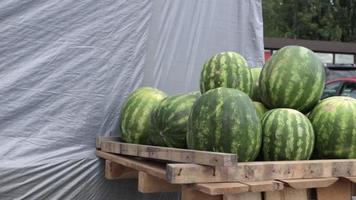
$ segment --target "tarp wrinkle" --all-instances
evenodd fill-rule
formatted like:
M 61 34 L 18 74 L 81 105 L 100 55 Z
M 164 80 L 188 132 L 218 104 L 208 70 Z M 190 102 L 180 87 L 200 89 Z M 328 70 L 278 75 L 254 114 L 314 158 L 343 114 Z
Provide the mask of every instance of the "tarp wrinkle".
M 247 59 L 250 65 L 257 66 L 263 64 L 263 32 L 260 0 L 237 1 L 233 0 L 220 1 L 162 0 L 89 0 L 85 1 L 63 0 L 48 1 L 44 0 L 1 0 L 0 5 L 0 142 L 0 200 L 78 199 L 97 200 L 131 199 L 154 200 L 179 199 L 179 193 L 143 194 L 137 192 L 137 180 L 108 181 L 104 179 L 104 162 L 95 156 L 95 137 L 102 135 L 119 135 L 118 119 L 122 102 L 128 94 L 141 85 L 156 87 L 170 94 L 198 89 L 199 75 L 203 62 L 212 55 L 221 51 L 232 50 L 239 52 Z

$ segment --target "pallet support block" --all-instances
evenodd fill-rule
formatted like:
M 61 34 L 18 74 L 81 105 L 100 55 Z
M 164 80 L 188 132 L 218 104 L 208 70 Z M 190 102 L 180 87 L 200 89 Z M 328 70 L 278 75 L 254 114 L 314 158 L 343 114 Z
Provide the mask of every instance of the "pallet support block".
M 138 177 L 138 173 L 137 171 L 132 169 L 113 162 L 109 160 L 106 160 L 105 163 L 105 178 L 109 180 L 124 179 L 135 179 Z
M 287 187 L 282 190 L 279 191 L 265 192 L 264 197 L 265 200 L 307 200 L 308 198 L 308 190 L 306 189 L 295 189 L 288 187 Z
M 223 200 L 262 200 L 262 193 L 260 192 L 247 192 L 249 193 L 233 194 L 228 194 L 223 196 Z
M 191 186 L 189 185 L 183 185 L 182 188 L 181 196 L 181 200 L 223 200 L 223 196 L 221 195 L 209 195 L 199 191 L 195 189 Z
M 177 192 L 181 191 L 181 185 L 177 185 L 171 184 L 162 179 L 155 177 L 143 172 L 139 172 L 138 177 L 138 191 L 142 193 L 149 193 L 168 192 Z
M 352 197 L 352 185 L 355 181 L 356 183 L 356 178 L 354 177 L 346 178 L 341 178 L 336 182 L 330 186 L 325 188 L 317 188 L 317 196 L 318 200 L 336 200 L 334 199 L 341 200 L 350 200 Z

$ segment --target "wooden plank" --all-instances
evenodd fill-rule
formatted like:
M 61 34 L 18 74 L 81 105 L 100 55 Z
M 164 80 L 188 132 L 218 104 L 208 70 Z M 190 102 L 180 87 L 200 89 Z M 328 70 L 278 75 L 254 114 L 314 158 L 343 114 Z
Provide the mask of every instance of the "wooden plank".
M 131 168 L 138 171 L 142 171 L 162 179 L 165 179 L 166 175 L 165 164 L 150 161 L 138 160 L 131 158 L 123 157 L 125 156 L 116 155 L 100 151 L 101 150 L 96 150 L 96 154 L 97 156 L 110 161 L 117 163 L 126 167 Z
M 113 162 L 109 160 L 106 160 L 105 167 L 105 178 L 109 180 L 122 179 L 135 179 L 138 177 L 138 173 L 137 171 L 132 169 Z
M 258 182 L 242 182 L 220 183 L 199 183 L 194 185 L 194 189 L 195 189 L 201 192 L 211 195 L 230 194 L 235 193 L 254 192 L 273 191 L 277 190 L 281 190 L 284 188 L 284 184 L 282 182 L 276 181 L 260 181 Z
M 182 187 L 181 200 L 223 200 L 223 199 L 222 195 L 209 195 L 201 192 L 195 189 L 191 186 L 187 185 L 183 185 Z
M 307 200 L 308 198 L 308 194 L 307 189 L 298 189 L 298 190 L 291 188 L 287 187 L 282 190 L 278 191 L 266 192 L 264 194 L 264 200 Z
M 195 184 L 194 189 L 195 189 L 201 192 L 211 195 L 216 195 L 232 193 L 241 193 L 246 192 L 249 190 L 249 186 L 245 184 L 236 182 L 237 183 L 207 183 Z
M 280 179 L 293 179 L 316 178 L 345 177 L 352 177 L 356 176 L 356 159 L 342 159 L 338 160 L 316 160 L 294 161 L 274 161 L 252 162 L 239 163 L 237 166 L 225 167 L 212 167 L 193 164 L 167 164 L 167 179 L 172 183 L 186 183 L 213 182 L 260 181 Z
M 340 178 L 337 182 L 328 187 L 322 188 L 317 188 L 317 199 L 320 200 L 350 200 L 352 197 L 352 182 L 346 179 Z
M 150 175 L 144 172 L 139 172 L 138 181 L 138 191 L 142 193 L 149 193 L 168 192 L 176 192 L 181 191 L 181 185 L 177 185 L 171 184 L 164 180 Z
M 214 152 L 183 149 L 164 147 L 145 145 L 126 143 L 114 141 L 101 141 L 101 150 L 110 153 L 142 157 L 145 158 L 164 160 L 187 163 L 193 163 L 212 166 L 233 166 L 237 164 L 237 155 L 235 154 Z
M 255 182 L 241 182 L 249 186 L 249 192 L 260 192 L 271 191 L 282 190 L 284 188 L 284 184 L 282 182 L 276 181 L 259 181 Z
M 297 189 L 316 188 L 327 187 L 329 186 L 336 182 L 338 179 L 339 178 L 331 177 L 333 178 L 328 178 L 310 179 L 296 179 L 284 180 L 280 180 L 280 181 L 285 183 L 290 187 L 295 188 L 293 189 Z
M 262 194 L 259 192 L 247 192 L 249 193 L 233 194 L 229 194 L 223 195 L 223 200 L 262 200 Z
M 96 138 L 96 147 L 97 149 L 101 149 L 101 145 L 102 141 L 120 141 L 121 139 L 120 137 L 112 136 L 100 136 Z

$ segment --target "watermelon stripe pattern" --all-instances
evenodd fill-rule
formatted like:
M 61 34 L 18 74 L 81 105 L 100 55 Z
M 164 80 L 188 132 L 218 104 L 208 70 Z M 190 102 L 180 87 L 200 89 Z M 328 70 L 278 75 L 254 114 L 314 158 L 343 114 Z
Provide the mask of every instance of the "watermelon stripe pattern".
M 272 161 L 281 160 L 304 160 L 309 159 L 313 151 L 315 138 L 313 128 L 311 122 L 301 113 L 292 109 L 280 108 L 278 109 L 273 109 L 267 112 L 264 116 L 262 120 L 263 140 L 262 151 L 264 160 L 274 160 Z
M 122 137 L 126 142 L 135 143 L 145 144 L 149 144 L 149 136 L 152 131 L 151 118 L 151 114 L 153 110 L 159 103 L 162 99 L 166 97 L 166 94 L 161 91 L 160 90 L 148 87 L 138 88 L 134 93 L 130 94 L 126 101 L 123 105 L 121 110 L 120 121 L 120 126 Z
M 341 159 L 356 158 L 356 100 L 350 97 L 343 97 L 330 97 L 321 101 L 312 111 L 309 116 L 314 128 L 316 137 L 316 150 L 315 148 L 316 157 L 321 158 L 337 158 Z
M 261 144 L 261 125 L 252 102 L 246 94 L 236 89 L 226 88 L 218 88 L 210 90 L 201 96 L 194 104 L 189 118 L 188 125 L 187 144 L 189 149 L 205 150 L 210 151 L 236 153 L 238 156 L 239 161 L 250 161 L 254 160 L 259 152 Z
M 167 97 L 161 101 L 152 114 L 152 123 L 154 127 L 151 137 L 151 143 L 155 145 L 172 147 L 179 148 L 186 148 L 186 142 L 187 126 L 189 115 L 191 111 L 193 105 L 196 99 L 200 97 L 200 92 L 192 92 L 192 93 L 176 95 Z
M 252 76 L 247 64 L 246 60 L 239 54 L 235 52 L 223 52 L 213 56 L 204 64 L 203 69 L 201 73 L 200 86 L 200 90 L 202 94 L 208 91 L 208 90 L 220 87 L 235 88 L 240 90 L 251 96 L 252 91 Z
M 298 46 L 287 46 L 282 48 L 269 59 L 262 70 L 259 81 L 259 85 L 261 94 L 260 94 L 262 102 L 269 108 L 292 108 L 305 113 L 311 110 L 318 102 L 322 94 L 325 83 L 325 72 L 322 63 L 312 51 L 306 48 Z

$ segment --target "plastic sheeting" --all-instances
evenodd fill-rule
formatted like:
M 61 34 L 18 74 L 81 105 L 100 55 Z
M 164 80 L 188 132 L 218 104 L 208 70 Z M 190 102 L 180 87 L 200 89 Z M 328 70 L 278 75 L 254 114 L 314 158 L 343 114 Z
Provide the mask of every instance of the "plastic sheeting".
M 169 94 L 173 94 L 195 90 L 199 90 L 199 78 L 202 67 L 205 61 L 213 55 L 223 51 L 236 51 L 245 57 L 250 66 L 261 66 L 264 62 L 263 52 L 264 48 L 263 41 L 263 26 L 261 0 L 223 0 L 225 1 L 214 0 L 204 1 L 178 0 L 176 1 L 153 1 L 153 8 L 152 21 L 150 29 L 150 37 L 148 48 L 147 62 L 143 84 L 157 87 Z
M 121 103 L 128 94 L 142 83 L 144 68 L 146 68 L 144 84 L 158 87 L 170 93 L 189 90 L 197 88 L 197 74 L 202 63 L 208 56 L 221 50 L 238 50 L 253 64 L 260 64 L 262 60 L 262 23 L 260 1 L 194 1 L 132 0 L 128 1 L 106 0 L 101 1 L 91 0 L 84 1 L 64 0 L 45 1 L 41 0 L 1 0 L 0 5 L 0 178 L 0 200 L 27 199 L 147 199 L 179 199 L 179 195 L 173 193 L 144 195 L 137 192 L 136 181 L 106 181 L 103 177 L 103 162 L 94 156 L 95 138 L 100 135 L 118 135 L 118 119 Z

